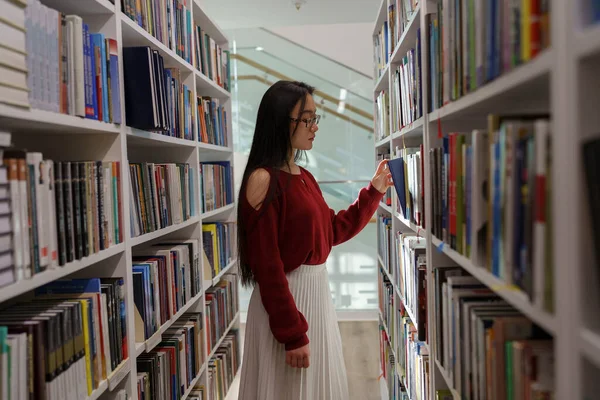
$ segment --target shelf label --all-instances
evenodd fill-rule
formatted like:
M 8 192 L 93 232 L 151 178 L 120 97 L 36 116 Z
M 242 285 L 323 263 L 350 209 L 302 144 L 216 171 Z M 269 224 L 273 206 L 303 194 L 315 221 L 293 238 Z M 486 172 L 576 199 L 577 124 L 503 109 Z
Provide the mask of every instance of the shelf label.
M 444 248 L 445 242 L 442 241 L 437 247 L 436 246 L 437 251 L 442 252 L 444 251 Z

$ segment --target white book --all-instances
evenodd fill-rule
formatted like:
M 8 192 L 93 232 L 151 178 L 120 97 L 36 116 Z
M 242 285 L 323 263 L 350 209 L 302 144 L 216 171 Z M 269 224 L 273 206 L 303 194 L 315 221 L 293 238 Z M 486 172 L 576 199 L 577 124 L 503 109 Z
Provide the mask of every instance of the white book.
M 114 243 L 114 235 L 113 224 L 112 209 L 113 205 L 112 188 L 112 173 L 108 163 L 103 163 L 103 181 L 104 191 L 103 195 L 104 199 L 104 219 L 103 223 L 105 228 L 106 247 L 111 247 Z
M 71 78 L 72 82 L 74 115 L 85 117 L 85 94 L 84 71 L 83 38 L 83 23 L 82 18 L 76 15 L 70 15 L 66 17 L 68 23 L 72 23 L 72 30 L 71 34 L 72 46 L 69 53 L 71 60 L 73 74 Z
M 21 251 L 25 278 L 30 278 L 32 274 L 31 265 L 29 231 L 28 197 L 27 188 L 27 166 L 25 160 L 19 160 L 17 165 L 18 177 L 18 192 L 19 192 L 16 204 L 20 205 L 20 226 L 19 230 L 22 244 Z
M 488 202 L 485 194 L 484 189 L 489 178 L 489 138 L 487 130 L 474 130 L 472 134 L 473 157 L 472 168 L 471 192 L 472 200 L 472 211 L 471 218 L 472 222 L 471 231 L 471 259 L 474 265 L 481 266 L 485 265 L 486 260 L 485 253 L 487 244 L 486 240 L 487 230 L 487 214 Z
M 111 365 L 111 358 L 109 334 L 108 326 L 107 301 L 107 297 L 106 293 L 101 293 L 101 311 L 102 325 L 103 333 L 102 331 L 103 341 L 104 345 L 102 350 L 104 354 L 104 362 L 105 360 L 104 368 L 107 377 L 112 370 Z
M 68 103 L 68 107 L 67 107 L 69 115 L 75 115 L 75 86 L 76 82 L 75 71 L 75 59 L 74 55 L 75 45 L 74 30 L 75 30 L 73 21 L 67 19 L 66 25 L 67 49 L 67 67 L 68 77 L 67 81 Z
M 27 56 L 25 52 L 16 51 L 4 47 L 0 47 L 0 66 L 8 67 L 12 69 L 20 72 L 25 76 L 27 76 L 28 66 Z M 29 78 L 27 77 L 25 87 L 29 89 Z
M 43 223 L 44 235 L 48 243 L 48 261 L 50 267 L 58 267 L 58 248 L 57 227 L 56 204 L 56 190 L 54 180 L 54 162 L 51 160 L 44 160 L 43 176 L 46 195 L 45 211 L 44 214 L 47 214 L 47 223 Z M 46 220 L 46 215 L 44 215 L 44 220 Z
M 42 4 L 39 9 L 40 15 L 39 14 L 41 43 L 40 52 L 40 59 L 42 71 L 42 96 L 44 109 L 48 111 L 53 111 L 54 107 L 52 103 L 51 93 L 52 79 L 52 75 L 50 71 L 51 65 L 50 59 L 51 57 L 51 47 L 52 41 L 49 15 L 55 11 Z
M 548 120 L 535 120 L 534 132 L 535 144 L 535 159 L 536 189 L 535 187 L 536 198 L 533 207 L 534 212 L 533 245 L 533 300 L 536 307 L 544 308 L 545 288 L 545 253 L 546 246 L 545 239 L 545 227 L 546 223 L 545 218 L 546 213 L 545 206 L 546 186 L 548 154 L 551 150 L 549 146 L 550 125 Z
M 33 223 L 33 228 L 37 230 L 38 244 L 38 254 L 40 267 L 45 268 L 49 263 L 49 236 L 47 230 L 50 224 L 50 217 L 46 211 L 48 202 L 47 183 L 47 176 L 43 173 L 44 165 L 42 153 L 27 153 L 27 165 L 33 165 L 33 169 L 36 195 L 36 206 L 37 223 Z
M 52 111 L 56 112 L 60 112 L 60 95 L 61 79 L 59 66 L 61 62 L 59 48 L 59 31 L 62 27 L 61 18 L 61 14 L 55 10 L 49 9 L 48 22 L 51 28 L 50 41 L 49 46 L 51 57 L 49 57 L 49 65 L 50 87 Z

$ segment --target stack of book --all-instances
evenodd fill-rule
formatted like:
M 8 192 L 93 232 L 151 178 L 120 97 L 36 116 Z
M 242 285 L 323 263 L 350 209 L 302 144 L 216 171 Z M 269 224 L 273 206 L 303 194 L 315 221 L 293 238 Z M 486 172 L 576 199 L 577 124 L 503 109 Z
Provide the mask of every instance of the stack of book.
M 388 63 L 391 50 L 389 41 L 388 22 L 386 18 L 378 33 L 373 37 L 374 45 L 374 51 L 375 77 L 377 78 L 381 77 Z
M 196 46 L 194 50 L 194 65 L 199 71 L 218 85 L 227 91 L 231 91 L 231 67 L 230 52 L 224 49 L 198 25 L 195 25 L 195 29 L 194 33 Z
M 469 2 L 466 8 L 461 2 L 439 1 L 437 12 L 427 15 L 430 73 L 429 77 L 430 97 L 430 112 L 471 92 L 522 64 L 529 61 L 550 45 L 550 2 L 545 1 L 529 2 Z
M 125 107 L 128 126 L 142 130 L 158 132 L 168 136 L 184 139 L 193 140 L 195 130 L 193 110 L 193 92 L 183 81 L 180 71 L 175 68 L 165 68 L 163 58 L 159 52 L 148 47 L 124 47 L 123 56 L 125 87 Z
M 44 271 L 91 255 L 123 242 L 123 224 L 120 206 L 122 196 L 120 188 L 120 162 L 55 162 L 44 159 L 42 153 L 31 153 L 13 148 L 3 150 L 4 167 L 0 168 L 0 204 L 2 216 L 0 220 L 0 286 L 27 278 Z
M 192 25 L 191 8 L 194 3 L 190 0 L 159 0 L 155 2 L 130 0 L 123 0 L 121 3 L 123 13 L 128 17 L 187 62 L 191 64 L 193 63 L 194 52 L 192 50 Z
M 377 218 L 377 226 L 379 234 L 378 249 L 378 254 L 382 261 L 386 270 L 391 273 L 391 263 L 392 255 L 391 257 L 392 243 L 392 220 L 391 216 L 387 215 L 379 215 Z
M 208 389 L 209 398 L 215 400 L 224 400 L 237 373 L 241 362 L 241 354 L 239 348 L 239 332 L 235 330 L 228 333 L 220 346 L 209 362 L 207 371 L 208 375 Z
M 118 47 L 115 39 L 107 38 L 101 33 L 91 33 L 88 24 L 84 23 L 81 17 L 76 15 L 66 15 L 42 4 L 39 0 L 31 0 L 27 4 L 25 25 L 27 32 L 27 86 L 29 90 L 29 101 L 32 107 L 43 110 L 83 117 L 109 123 L 121 123 L 121 114 Z
M 395 49 L 409 24 L 413 19 L 419 1 L 415 0 L 390 0 L 388 8 L 389 33 L 390 37 L 388 40 L 391 45 L 390 48 Z
M 417 327 L 418 341 L 427 341 L 427 285 L 426 240 L 413 233 L 403 233 L 397 232 L 395 242 L 395 253 L 398 256 L 395 259 L 393 276 L 403 301 L 403 307 L 411 311 L 411 315 L 417 320 L 412 321 Z
M 136 318 L 135 330 L 136 342 L 145 342 L 165 324 L 170 321 L 177 312 L 202 292 L 202 281 L 199 260 L 199 241 L 195 239 L 186 240 L 175 240 L 159 243 L 149 248 L 135 251 L 133 258 L 133 282 L 134 298 L 136 313 L 141 318 Z
M 430 370 L 429 350 L 425 342 L 419 340 L 417 330 L 408 316 L 404 316 L 398 319 L 399 325 L 399 335 L 401 338 L 397 352 L 398 362 L 398 369 L 400 376 L 400 380 L 404 382 L 404 386 L 409 399 L 427 399 L 429 394 Z
M 28 83 L 31 73 L 29 61 L 30 57 L 26 53 L 31 50 L 29 46 L 29 34 L 26 35 L 29 24 L 27 0 L 0 0 L 0 6 L 3 11 L 3 18 L 0 22 L 0 58 L 2 62 L 0 66 L 0 103 L 29 109 L 30 105 L 28 92 L 30 87 Z
M 404 148 L 396 147 L 394 159 L 388 163 L 393 179 L 396 192 L 398 198 L 396 211 L 405 220 L 425 229 L 424 175 L 423 174 L 424 169 L 423 144 L 418 148 Z
M 204 275 L 207 280 L 215 277 L 233 261 L 237 250 L 235 245 L 236 241 L 236 231 L 234 223 L 222 222 L 204 223 L 202 226 L 202 240 L 204 253 L 206 257 L 204 264 Z
M 455 389 L 467 399 L 492 398 L 494 394 L 499 398 L 552 398 L 554 386 L 554 359 L 553 344 L 550 337 L 484 285 L 471 276 L 464 276 L 464 271 L 460 268 L 440 268 L 435 270 L 434 279 L 436 309 L 440 311 L 436 316 L 439 328 L 436 332 L 436 353 Z
M 182 398 L 194 379 L 198 376 L 206 358 L 203 347 L 204 328 L 203 313 L 186 313 L 168 329 L 163 333 L 162 340 L 151 352 L 140 355 L 137 359 L 137 390 L 139 399 L 178 399 Z
M 228 122 L 226 108 L 220 104 L 219 99 L 207 97 L 197 97 L 197 117 L 199 128 L 198 140 L 203 143 L 211 144 L 225 147 L 229 146 L 228 133 Z
M 4 393 L 11 393 L 7 398 L 87 398 L 128 356 L 128 339 L 126 327 L 125 289 L 124 280 L 120 278 L 58 280 L 36 290 L 35 297 L 29 301 L 15 304 L 0 311 L 0 348 L 5 361 L 0 368 Z
M 200 162 L 200 180 L 202 195 L 202 212 L 208 212 L 225 206 L 233 203 L 233 174 L 230 161 L 222 161 L 218 162 Z
M 395 132 L 415 121 L 423 115 L 422 100 L 422 73 L 421 54 L 420 29 L 417 29 L 417 40 L 414 48 L 412 48 L 402 57 L 401 62 L 393 72 L 392 79 L 393 90 L 392 95 L 392 130 Z
M 390 119 L 389 110 L 389 93 L 387 89 L 380 91 L 375 101 L 376 113 L 375 136 L 375 140 L 379 141 L 389 136 L 390 134 L 389 117 Z
M 491 114 L 488 118 L 488 130 L 475 130 L 470 133 L 453 132 L 443 138 L 443 147 L 432 149 L 430 155 L 432 160 L 433 234 L 449 244 L 451 248 L 471 259 L 475 265 L 483 267 L 510 285 L 514 285 L 526 294 L 537 306 L 553 310 L 553 272 L 551 251 L 551 196 L 550 121 L 542 116 L 518 117 L 505 117 Z
M 195 193 L 196 187 L 193 168 L 188 164 L 164 164 L 143 163 L 139 164 L 130 164 L 130 211 L 132 235 L 134 237 L 161 229 L 172 225 L 179 224 L 195 216 Z
M 228 327 L 232 323 L 238 312 L 239 297 L 238 292 L 239 279 L 237 275 L 231 274 L 226 274 L 217 285 L 207 290 L 205 294 L 206 314 L 207 325 L 206 328 L 207 348 L 213 350 L 226 332 Z

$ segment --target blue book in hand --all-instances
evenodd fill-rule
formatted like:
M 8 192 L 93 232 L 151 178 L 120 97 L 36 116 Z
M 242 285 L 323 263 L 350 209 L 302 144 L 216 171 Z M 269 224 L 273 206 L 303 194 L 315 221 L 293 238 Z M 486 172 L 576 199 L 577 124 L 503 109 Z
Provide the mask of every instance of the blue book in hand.
M 390 170 L 394 184 L 395 189 L 399 200 L 403 217 L 407 220 L 406 211 L 406 200 L 405 183 L 404 162 L 402 157 L 394 159 L 388 161 L 388 166 Z

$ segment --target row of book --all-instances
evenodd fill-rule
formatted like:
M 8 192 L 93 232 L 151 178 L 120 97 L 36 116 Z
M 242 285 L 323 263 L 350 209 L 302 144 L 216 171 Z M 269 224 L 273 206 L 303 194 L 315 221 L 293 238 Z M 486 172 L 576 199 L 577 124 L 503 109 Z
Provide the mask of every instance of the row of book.
M 383 374 L 386 379 L 388 391 L 390 398 L 407 399 L 429 399 L 429 374 L 430 369 L 428 348 L 424 341 L 420 340 L 418 331 L 410 317 L 406 313 L 401 300 L 396 295 L 392 283 L 384 273 L 380 272 L 379 277 L 379 283 L 381 322 L 380 348 Z
M 208 399 L 213 400 L 224 400 L 241 365 L 241 358 L 239 334 L 239 330 L 232 330 L 226 335 L 221 344 L 209 362 L 207 371 L 208 375 Z
M 389 136 L 390 134 L 390 99 L 389 92 L 386 88 L 377 95 L 375 102 L 376 115 L 375 116 L 376 123 L 375 124 L 375 140 L 379 141 Z
M 141 163 L 137 164 L 130 164 L 130 207 L 131 233 L 132 237 L 151 232 L 173 225 L 182 223 L 196 215 L 195 195 L 196 187 L 193 167 L 188 164 L 166 164 Z
M 488 120 L 488 129 L 478 129 L 469 133 L 453 132 L 443 137 L 441 147 L 430 150 L 432 178 L 433 214 L 432 233 L 460 253 L 470 258 L 475 265 L 484 267 L 494 275 L 510 285 L 514 285 L 527 295 L 535 305 L 549 310 L 553 309 L 552 239 L 551 198 L 551 127 L 548 119 L 536 116 L 524 117 L 489 115 Z
M 194 36 L 195 40 L 194 59 L 194 66 L 203 74 L 219 86 L 223 88 L 227 91 L 231 91 L 231 65 L 230 52 L 215 42 L 215 40 L 203 30 L 201 26 L 195 24 Z
M 193 380 L 199 375 L 206 358 L 203 341 L 205 333 L 204 328 L 204 314 L 199 312 L 185 314 L 168 329 L 163 333 L 161 342 L 150 352 L 140 355 L 137 359 L 137 390 L 139 399 L 181 399 L 191 385 Z
M 43 159 L 43 155 L 13 148 L 3 150 L 4 167 L 0 167 L 0 205 L 2 216 L 0 220 L 0 287 L 42 272 L 91 255 L 123 241 L 119 162 L 55 162 Z
M 126 289 L 122 278 L 59 280 L 37 289 L 32 300 L 15 304 L 0 311 L 0 345 L 3 362 L 1 366 L 3 398 L 21 399 L 28 398 L 57 400 L 62 399 L 82 399 L 88 397 L 128 356 L 125 301 Z
M 178 68 L 165 68 L 163 58 L 158 51 L 146 46 L 123 48 L 123 61 L 125 85 L 125 107 L 128 126 L 143 130 L 161 133 L 168 136 L 184 139 L 193 140 L 196 125 L 194 119 L 193 91 L 183 83 L 183 78 Z
M 123 13 L 164 45 L 174 52 L 187 62 L 192 64 L 194 55 L 192 40 L 192 13 L 193 1 L 189 0 L 158 0 L 150 2 L 149 1 L 123 0 L 121 3 Z
M 421 50 L 420 27 L 417 31 L 417 37 L 415 47 L 410 49 L 402 58 L 399 64 L 392 73 L 392 114 L 391 118 L 392 126 L 392 131 L 396 132 L 423 116 L 422 97 L 422 75 Z
M 404 148 L 396 147 L 394 158 L 388 162 L 388 166 L 391 172 L 397 197 L 396 210 L 405 220 L 423 228 L 425 227 L 424 172 L 424 166 L 423 145 L 417 148 Z
M 405 233 L 397 232 L 395 236 L 395 241 L 394 256 L 392 260 L 392 278 L 400 293 L 403 307 L 411 311 L 410 315 L 417 319 L 412 321 L 416 326 L 419 341 L 427 341 L 427 273 L 426 250 L 426 239 L 421 237 L 414 233 Z
M 429 74 L 430 100 L 429 109 L 432 111 L 471 92 L 537 56 L 541 51 L 550 46 L 550 2 L 530 0 L 512 2 L 508 1 L 483 2 L 470 0 L 457 2 L 445 0 L 438 2 L 438 11 L 427 15 L 430 76 Z
M 206 223 L 202 224 L 203 250 L 206 256 L 205 273 L 205 279 L 210 279 L 214 278 L 229 265 L 234 260 L 236 252 L 236 224 L 227 222 L 218 222 L 214 223 Z
M 29 96 L 28 77 L 31 73 L 29 69 L 29 57 L 27 56 L 29 41 L 28 42 L 26 23 L 26 14 L 27 0 L 21 0 L 15 1 L 7 0 L 0 0 L 0 6 L 3 11 L 3 18 L 0 22 L 0 59 L 3 63 L 0 67 L 0 103 L 25 108 L 30 108 Z
M 77 15 L 67 15 L 44 5 L 39 0 L 29 1 L 25 13 L 25 19 L 27 59 L 27 79 L 12 80 L 14 86 L 29 88 L 29 103 L 33 108 L 88 118 L 109 123 L 121 123 L 121 114 L 118 51 L 116 39 L 107 38 L 101 33 L 91 33 L 88 25 Z
M 413 20 L 419 1 L 417 0 L 390 0 L 388 4 L 388 16 L 389 30 L 388 28 L 389 37 L 387 40 L 390 45 L 389 48 L 392 53 L 399 43 L 401 38 L 409 24 Z
M 211 144 L 225 147 L 229 146 L 228 129 L 228 118 L 226 108 L 222 105 L 218 99 L 207 97 L 198 97 L 197 102 L 197 118 L 199 127 L 198 140 L 203 143 Z
M 473 277 L 467 276 L 464 269 L 457 267 L 435 269 L 434 274 L 435 299 L 436 319 L 436 353 L 455 389 L 467 400 L 518 398 L 552 398 L 554 387 L 554 352 L 551 337 Z
M 207 324 L 206 328 L 207 346 L 208 349 L 214 349 L 227 330 L 239 311 L 239 296 L 238 292 L 239 280 L 238 275 L 234 274 L 225 274 L 219 282 L 205 292 L 205 299 Z
M 200 185 L 202 193 L 202 207 L 201 212 L 205 213 L 228 205 L 233 203 L 233 198 L 234 194 L 233 183 L 234 176 L 230 161 L 223 161 L 219 162 L 200 162 Z
M 133 281 L 134 299 L 136 312 L 135 327 L 136 342 L 143 342 L 151 338 L 165 323 L 170 322 L 174 315 L 194 298 L 202 292 L 203 284 L 202 273 L 200 265 L 199 241 L 195 239 L 178 240 L 178 239 L 162 241 L 146 249 L 135 251 L 133 258 Z
M 389 268 L 392 264 L 392 249 L 393 245 L 392 222 L 392 217 L 389 215 L 378 215 L 377 218 L 378 242 L 378 256 L 380 257 L 384 267 L 391 273 L 391 271 Z
M 376 35 L 373 37 L 374 47 L 374 64 L 375 68 L 374 75 L 376 79 L 379 79 L 383 74 L 388 64 L 390 57 L 389 28 L 387 18 L 383 23 Z

